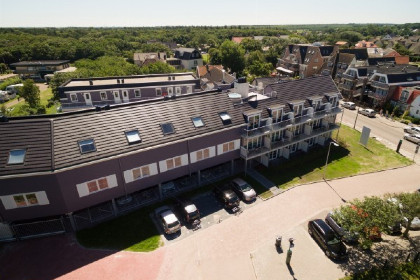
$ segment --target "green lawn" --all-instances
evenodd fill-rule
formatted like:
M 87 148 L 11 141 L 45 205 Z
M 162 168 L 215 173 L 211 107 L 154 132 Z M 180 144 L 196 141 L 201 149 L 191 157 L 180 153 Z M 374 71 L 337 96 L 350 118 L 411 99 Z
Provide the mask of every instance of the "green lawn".
M 92 228 L 82 230 L 76 233 L 76 236 L 80 244 L 86 247 L 97 248 L 143 252 L 153 251 L 161 245 L 160 235 L 154 224 L 148 214 L 152 212 L 151 208 L 143 208 L 136 211 L 98 225 Z
M 353 275 L 342 278 L 340 280 L 392 280 L 396 279 L 401 280 L 416 280 L 420 279 L 420 267 L 418 264 L 410 263 L 406 263 L 395 266 L 391 266 L 386 268 L 374 268 L 370 270 L 361 273 L 357 273 Z
M 332 146 L 330 154 L 326 177 L 328 179 L 343 177 L 371 172 L 409 165 L 413 162 L 389 149 L 379 142 L 374 139 L 370 138 L 366 148 L 358 143 L 360 136 L 360 132 L 343 125 L 340 130 L 339 137 L 340 147 Z M 280 188 L 285 189 L 295 185 L 316 181 L 322 179 L 328 146 L 323 148 L 315 149 L 305 154 L 298 155 L 276 166 L 269 166 L 271 168 L 259 167 L 258 171 L 275 183 Z M 335 140 L 336 131 L 332 136 Z
M 41 94 L 40 95 L 40 104 L 46 107 L 46 114 L 56 114 L 57 112 L 57 107 L 60 105 L 57 103 L 50 107 L 48 108 L 47 106 L 49 98 L 50 100 L 53 96 L 51 87 L 39 93 Z M 26 110 L 27 104 L 25 103 L 23 98 L 21 98 L 18 104 L 15 105 L 9 108 L 10 109 L 10 116 L 23 116 L 28 115 L 28 111 Z M 6 103 L 6 104 L 12 102 L 12 100 Z

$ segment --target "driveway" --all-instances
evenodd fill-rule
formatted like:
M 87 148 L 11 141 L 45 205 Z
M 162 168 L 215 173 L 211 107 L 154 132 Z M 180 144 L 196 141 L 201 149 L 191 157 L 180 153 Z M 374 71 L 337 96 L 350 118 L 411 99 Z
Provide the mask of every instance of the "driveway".
M 7 279 L 160 279 L 170 280 L 183 279 L 293 279 L 293 272 L 296 279 L 312 279 L 335 280 L 356 267 L 345 266 L 334 263 L 327 259 L 314 241 L 309 238 L 304 225 L 309 219 L 343 203 L 335 191 L 347 201 L 367 195 L 380 195 L 391 192 L 413 191 L 420 187 L 420 166 L 414 165 L 408 167 L 329 181 L 329 185 L 324 182 L 302 185 L 289 190 L 269 200 L 254 205 L 238 216 L 233 216 L 209 227 L 149 253 L 118 252 L 84 249 L 73 242 L 70 235 L 13 243 L 4 245 L 0 255 L 0 263 L 7 264 L 0 266 L 0 275 Z M 275 235 L 282 235 L 284 241 L 293 236 L 296 241 L 290 270 L 284 266 L 284 255 L 278 255 L 274 247 Z M 282 242 L 285 248 L 287 242 Z

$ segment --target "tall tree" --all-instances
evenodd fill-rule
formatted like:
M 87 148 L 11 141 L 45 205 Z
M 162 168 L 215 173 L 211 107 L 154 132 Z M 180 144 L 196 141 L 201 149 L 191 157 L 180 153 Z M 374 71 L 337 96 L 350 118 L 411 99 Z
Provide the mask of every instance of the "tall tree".
M 222 63 L 225 67 L 229 68 L 231 72 L 234 72 L 241 75 L 245 67 L 245 60 L 244 56 L 245 52 L 241 46 L 231 41 L 227 40 L 221 44 L 220 49 L 222 59 Z
M 401 205 L 400 209 L 402 217 L 402 218 L 406 220 L 405 230 L 403 234 L 404 237 L 408 238 L 409 234 L 410 227 L 413 219 L 416 217 L 420 217 L 420 195 L 419 191 L 414 193 L 401 193 L 394 196 L 398 201 Z
M 22 86 L 19 92 L 20 96 L 23 97 L 28 104 L 31 108 L 35 108 L 39 106 L 40 102 L 40 91 L 38 87 L 34 82 L 33 80 L 29 79 L 28 79 L 23 82 L 23 88 Z

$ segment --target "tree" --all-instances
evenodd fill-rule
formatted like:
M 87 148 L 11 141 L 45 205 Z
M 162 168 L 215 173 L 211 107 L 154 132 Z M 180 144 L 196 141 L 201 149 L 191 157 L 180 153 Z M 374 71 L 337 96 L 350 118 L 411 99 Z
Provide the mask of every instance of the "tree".
M 245 51 L 248 52 L 257 51 L 261 51 L 262 49 L 262 45 L 260 41 L 249 38 L 244 38 L 241 42 L 240 44 Z
M 30 79 L 28 79 L 24 81 L 19 93 L 21 97 L 23 97 L 28 104 L 31 108 L 35 108 L 39 106 L 40 102 L 40 91 L 37 85 L 35 85 L 34 81 Z
M 271 63 L 267 63 L 263 54 L 261 51 L 254 51 L 249 54 L 249 55 L 247 59 L 247 67 L 246 69 L 249 74 L 261 77 L 262 76 L 266 76 L 270 74 L 272 68 L 272 64 Z
M 241 74 L 245 67 L 245 60 L 244 56 L 245 52 L 241 46 L 231 41 L 227 40 L 221 44 L 220 49 L 222 61 L 223 66 L 229 68 L 231 72 L 234 72 L 238 74 Z
M 210 64 L 213 65 L 218 65 L 222 64 L 222 56 L 220 50 L 216 48 L 211 48 L 209 51 L 210 60 Z
M 359 233 L 359 242 L 362 248 L 369 249 L 372 245 L 372 238 L 379 232 L 384 232 L 388 231 L 390 226 L 394 225 L 397 220 L 401 217 L 395 204 L 387 202 L 386 200 L 379 197 L 371 196 L 373 197 L 366 197 L 362 200 L 356 199 L 350 202 L 350 205 L 341 206 L 338 210 L 335 210 L 333 216 L 342 227 L 350 232 Z
M 404 237 L 408 238 L 409 234 L 409 229 L 411 225 L 412 220 L 416 217 L 420 217 L 420 195 L 419 191 L 414 193 L 402 193 L 392 196 L 394 197 L 398 200 L 401 205 L 400 209 L 403 220 L 405 218 L 407 219 L 407 223 L 405 227 L 405 230 L 403 234 Z
M 172 73 L 176 71 L 176 69 L 172 66 L 164 62 L 158 61 L 157 62 L 149 64 L 145 66 L 141 67 L 141 69 L 140 69 L 143 74 L 153 74 L 168 73 Z

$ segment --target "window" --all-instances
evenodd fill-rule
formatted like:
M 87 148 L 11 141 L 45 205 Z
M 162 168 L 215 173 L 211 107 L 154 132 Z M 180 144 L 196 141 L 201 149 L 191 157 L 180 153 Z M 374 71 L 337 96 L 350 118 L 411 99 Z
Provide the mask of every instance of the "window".
M 233 142 L 224 143 L 223 146 L 223 153 L 230 152 L 228 151 L 233 151 L 234 149 L 234 142 L 232 141 Z
M 9 152 L 9 156 L 7 164 L 23 164 L 25 159 L 26 151 L 26 149 L 15 149 L 17 150 L 12 150 Z
M 106 100 L 107 98 L 106 92 L 100 92 L 101 101 L 102 100 Z
M 178 157 L 177 157 L 169 159 L 166 160 L 166 164 L 167 170 L 173 169 L 177 167 L 180 167 L 182 165 L 182 161 L 180 156 Z
M 262 146 L 262 137 L 254 137 L 256 138 L 249 139 L 247 142 L 247 146 L 248 150 L 250 150 L 258 148 Z
M 197 66 L 198 64 L 197 60 L 194 60 L 194 66 Z
M 92 193 L 98 191 L 98 188 L 97 181 L 90 181 L 92 182 L 88 182 L 87 185 L 89 192 L 90 193 Z
M 96 151 L 95 143 L 93 139 L 88 139 L 86 140 L 82 140 L 78 142 L 80 150 L 80 151 L 82 154 Z
M 181 95 L 181 88 L 179 87 L 175 87 L 175 91 L 176 95 Z
M 134 89 L 135 95 L 135 97 L 141 97 L 141 93 L 140 89 L 136 89 L 135 91 Z
M 403 90 L 401 95 L 400 100 L 402 102 L 406 102 L 408 99 L 409 95 L 409 91 L 405 90 Z
M 123 91 L 123 96 L 124 98 L 128 98 L 128 92 L 127 91 Z
M 193 123 L 196 128 L 203 127 L 204 125 L 204 123 L 201 117 L 193 117 L 192 120 Z
M 314 60 L 315 63 L 318 63 L 319 61 L 318 57 L 317 59 L 316 57 Z
M 333 65 L 333 62 L 328 62 L 327 66 L 330 67 L 334 66 Z
M 129 131 L 125 132 L 126 137 L 129 144 L 131 144 L 141 142 L 141 139 L 138 130 L 131 130 L 133 131 Z
M 156 96 L 162 96 L 162 92 L 161 88 L 157 88 L 155 89 L 156 93 Z
M 321 105 L 321 100 L 314 100 L 312 104 L 312 106 L 316 112 L 317 111 L 320 109 Z
M 89 194 L 93 193 L 109 188 L 108 180 L 105 176 L 104 178 L 102 178 L 88 182 L 87 181 L 87 186 Z
M 119 92 L 118 91 L 114 91 L 114 96 L 115 98 L 119 98 Z
M 259 120 L 260 116 L 258 115 L 254 115 L 252 116 L 248 116 L 248 129 L 253 129 L 259 127 Z
M 314 65 L 313 70 L 317 70 L 317 66 L 315 66 Z
M 143 166 L 130 170 L 132 174 L 132 179 L 131 179 L 128 181 L 127 181 L 127 178 L 126 181 L 127 182 L 131 182 L 131 181 L 141 179 L 150 176 L 151 174 L 150 166 L 148 165 L 144 165 L 146 166 Z
M 209 148 L 205 148 L 207 149 L 200 150 L 196 152 L 196 160 L 198 161 L 209 158 L 210 156 L 210 152 Z
M 71 93 L 70 96 L 71 102 L 77 102 L 78 101 L 77 94 L 75 93 Z
M 172 123 L 163 123 L 165 124 L 161 124 L 161 128 L 164 135 L 175 133 L 174 128 Z
M 38 205 L 38 200 L 35 193 L 28 193 L 30 194 L 14 195 L 13 198 L 15 203 L 17 207 L 21 207 Z
M 293 106 L 294 114 L 295 118 L 297 116 L 300 116 L 302 114 L 303 108 L 303 104 L 298 104 L 300 105 L 295 105 Z
M 279 110 L 272 110 L 271 112 L 271 116 L 273 120 L 273 124 L 274 123 L 282 121 L 283 110 L 281 109 Z
M 226 112 L 223 112 L 219 113 L 219 115 L 222 120 L 223 124 L 227 124 L 231 123 L 231 119 L 230 115 Z
M 386 83 L 386 78 L 382 76 L 379 77 L 379 82 L 384 83 Z

